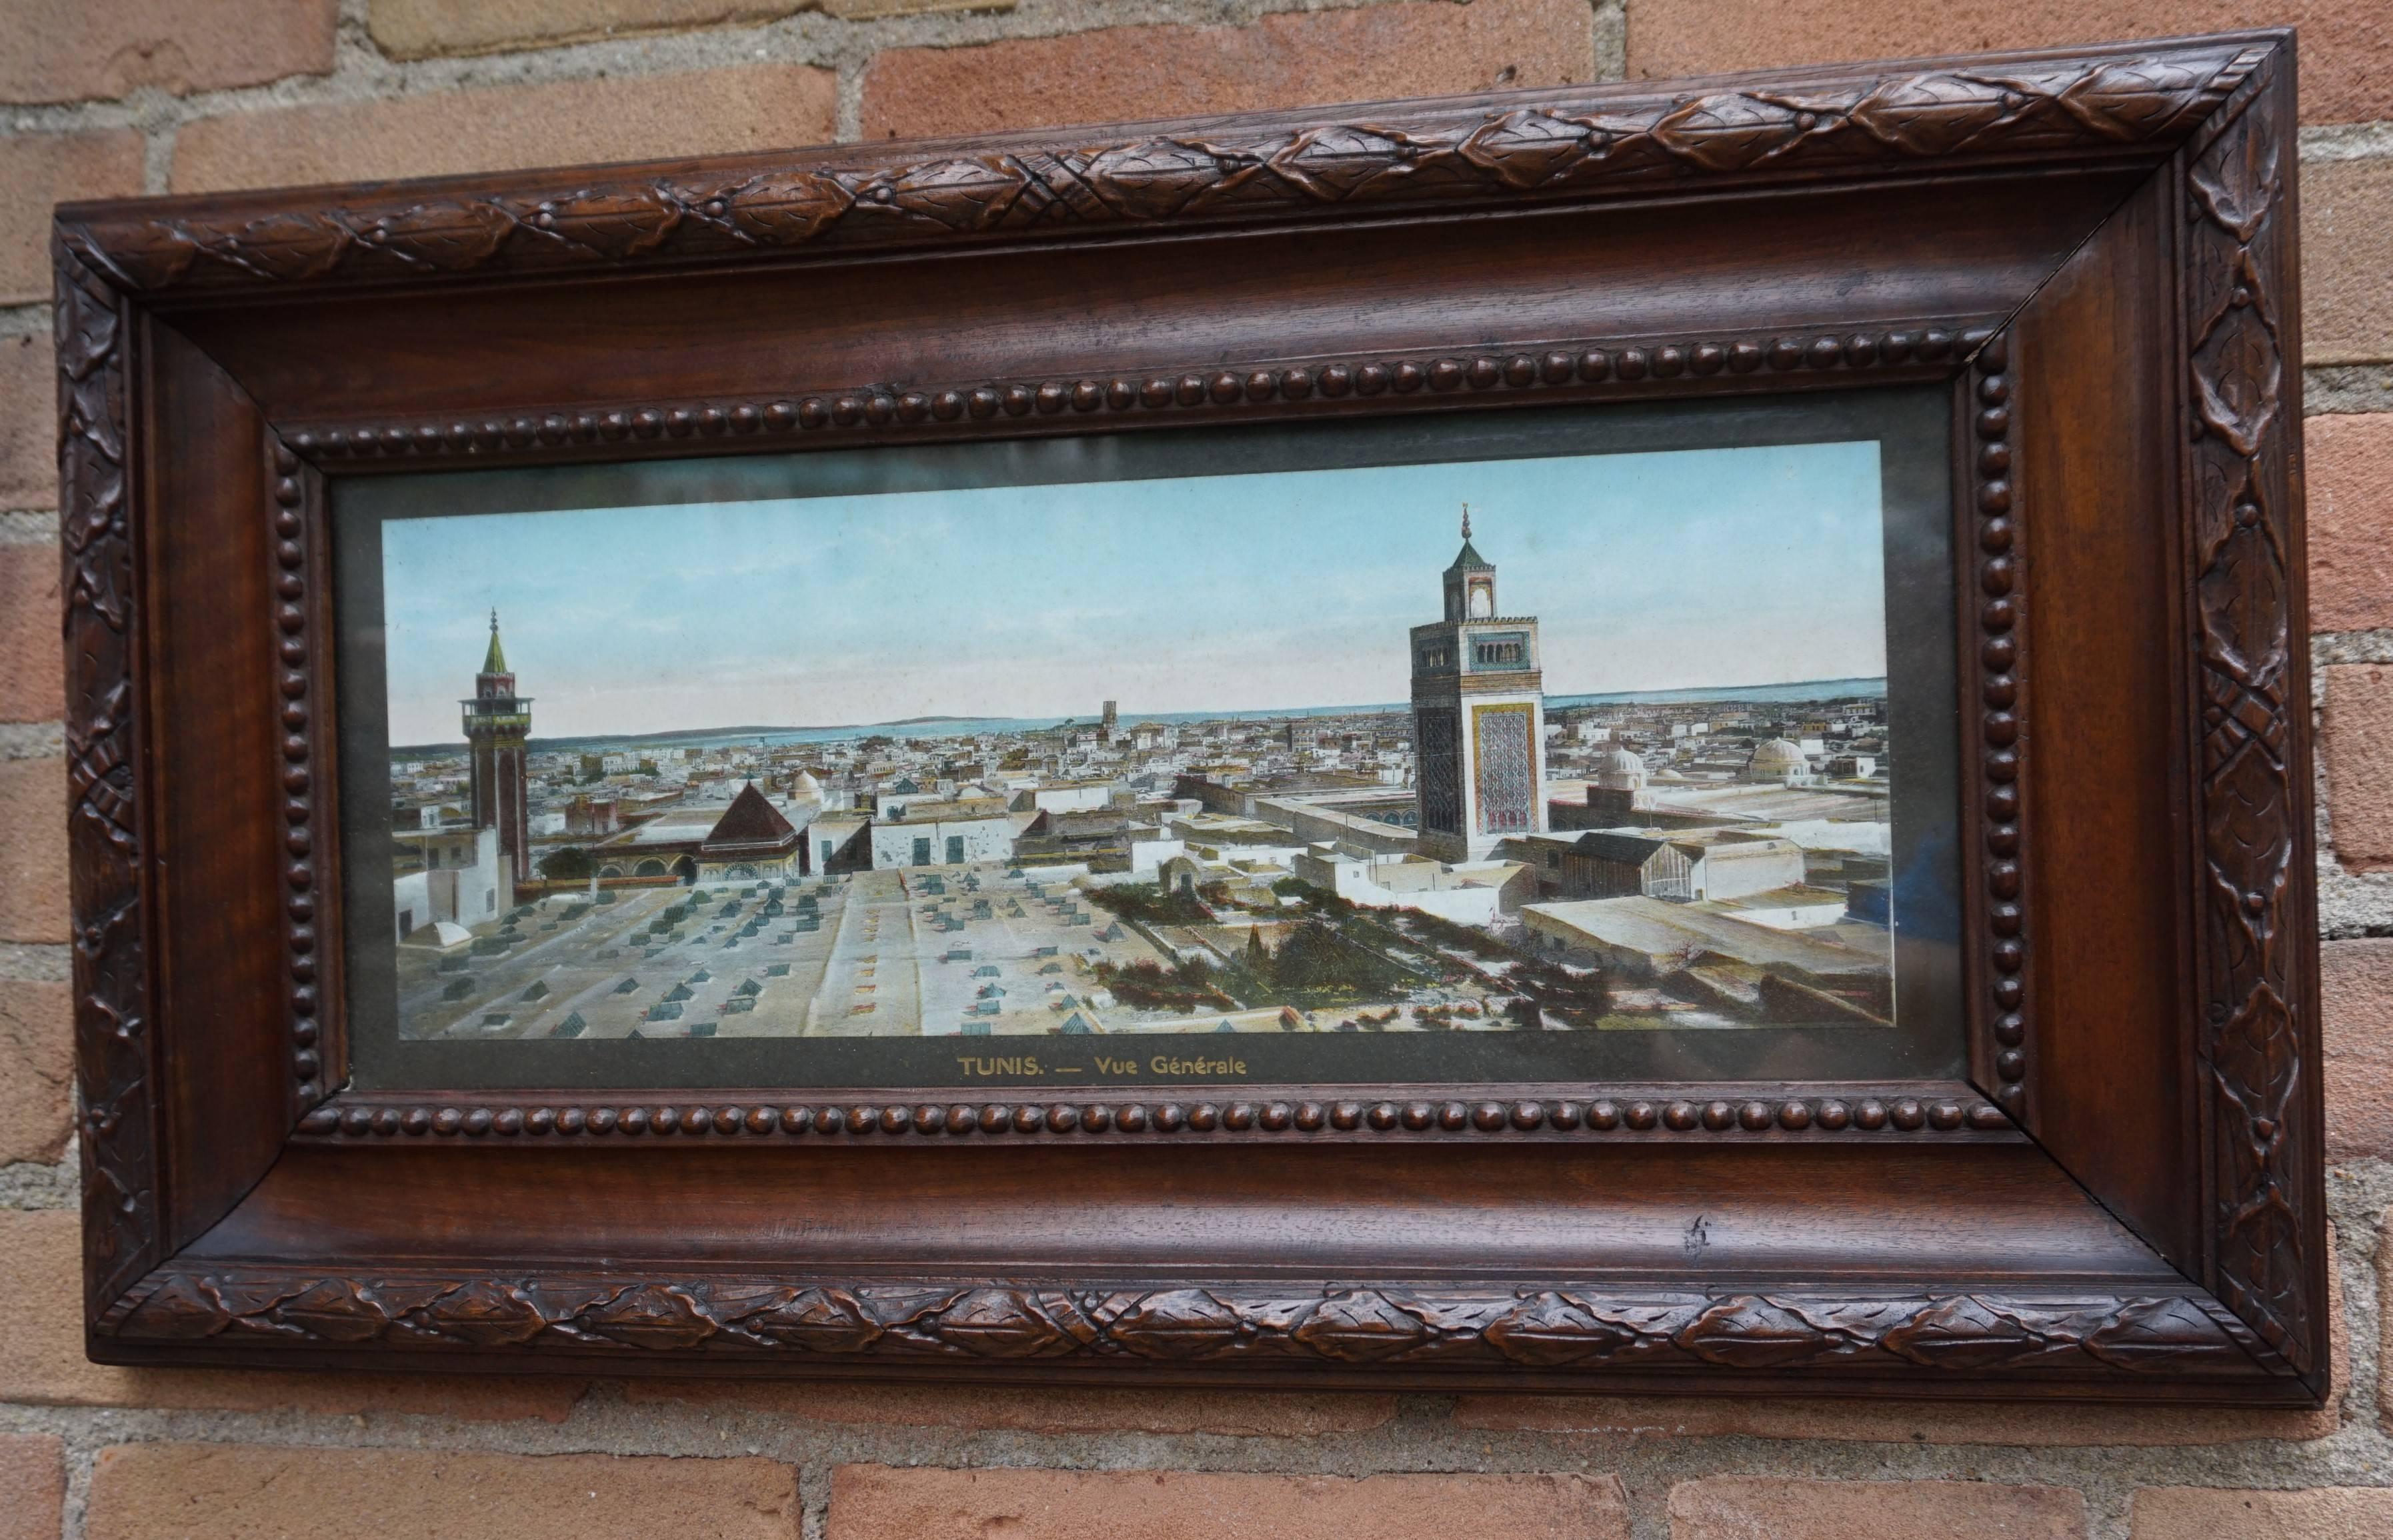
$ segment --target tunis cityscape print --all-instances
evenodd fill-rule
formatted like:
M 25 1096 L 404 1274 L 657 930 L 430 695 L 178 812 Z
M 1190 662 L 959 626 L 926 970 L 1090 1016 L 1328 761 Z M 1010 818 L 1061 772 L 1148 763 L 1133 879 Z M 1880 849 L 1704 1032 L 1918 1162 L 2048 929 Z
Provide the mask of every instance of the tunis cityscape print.
M 1890 1026 L 1894 1011 L 1886 626 L 1878 443 L 1853 441 L 393 520 L 381 526 L 397 992 L 402 1037 L 448 1040 L 1311 1033 L 1631 1032 Z

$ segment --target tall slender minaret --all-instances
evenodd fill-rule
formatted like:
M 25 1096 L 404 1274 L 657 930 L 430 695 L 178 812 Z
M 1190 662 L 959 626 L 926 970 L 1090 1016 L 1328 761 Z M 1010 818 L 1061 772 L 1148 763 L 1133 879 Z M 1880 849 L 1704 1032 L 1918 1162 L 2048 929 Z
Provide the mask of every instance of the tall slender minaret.
M 530 698 L 518 696 L 501 645 L 497 611 L 492 609 L 489 647 L 471 698 L 462 700 L 464 731 L 469 741 L 472 815 L 475 828 L 496 828 L 503 859 L 516 883 L 529 881 L 532 875 L 528 811 L 527 756 Z
M 1411 630 L 1419 846 L 1424 854 L 1450 862 L 1484 859 L 1506 838 L 1545 831 L 1542 695 L 1537 621 L 1533 618 L 1505 618 L 1497 612 L 1495 568 L 1471 545 L 1469 509 L 1464 505 L 1461 551 L 1443 575 L 1444 619 Z

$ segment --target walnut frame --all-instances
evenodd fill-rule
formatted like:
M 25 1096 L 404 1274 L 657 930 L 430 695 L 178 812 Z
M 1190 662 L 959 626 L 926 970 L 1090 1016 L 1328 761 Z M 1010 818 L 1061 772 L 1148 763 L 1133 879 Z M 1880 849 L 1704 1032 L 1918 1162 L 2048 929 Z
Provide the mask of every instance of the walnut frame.
M 599 1372 L 2154 1399 L 2309 1405 L 2329 1394 L 2302 542 L 2291 32 L 2176 41 L 661 164 L 61 207 L 54 225 L 88 1351 L 101 1362 Z M 1284 1086 L 1205 1097 L 961 1097 L 954 1091 L 353 1095 L 344 1083 L 325 476 L 1587 399 L 1834 388 L 1884 381 L 1951 389 L 1964 685 L 1970 1080 L 1874 1086 Z

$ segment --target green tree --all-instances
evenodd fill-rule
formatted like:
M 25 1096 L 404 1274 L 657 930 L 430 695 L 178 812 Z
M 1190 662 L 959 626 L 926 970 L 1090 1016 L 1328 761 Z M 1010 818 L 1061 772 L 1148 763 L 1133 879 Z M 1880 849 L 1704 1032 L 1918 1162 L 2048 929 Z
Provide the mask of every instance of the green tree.
M 566 847 L 547 854 L 539 859 L 538 868 L 543 877 L 552 881 L 584 881 L 592 875 L 594 865 L 589 851 L 581 847 Z

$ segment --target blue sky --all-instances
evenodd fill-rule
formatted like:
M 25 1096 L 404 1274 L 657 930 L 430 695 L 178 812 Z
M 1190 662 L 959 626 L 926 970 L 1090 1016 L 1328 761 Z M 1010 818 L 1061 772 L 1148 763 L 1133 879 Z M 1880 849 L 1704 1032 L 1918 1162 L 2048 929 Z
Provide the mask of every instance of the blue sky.
M 1091 714 L 1110 697 L 1126 714 L 1395 702 L 1408 694 L 1407 628 L 1440 618 L 1440 574 L 1456 555 L 1460 504 L 1471 503 L 1476 548 L 1497 566 L 1502 611 L 1539 617 L 1549 695 L 1873 676 L 1885 672 L 1878 444 L 1859 441 L 588 510 L 394 519 L 383 525 L 390 742 L 456 739 L 458 698 L 469 693 L 494 606 L 539 737 L 740 725 L 830 725 L 931 715 L 1050 717 Z

